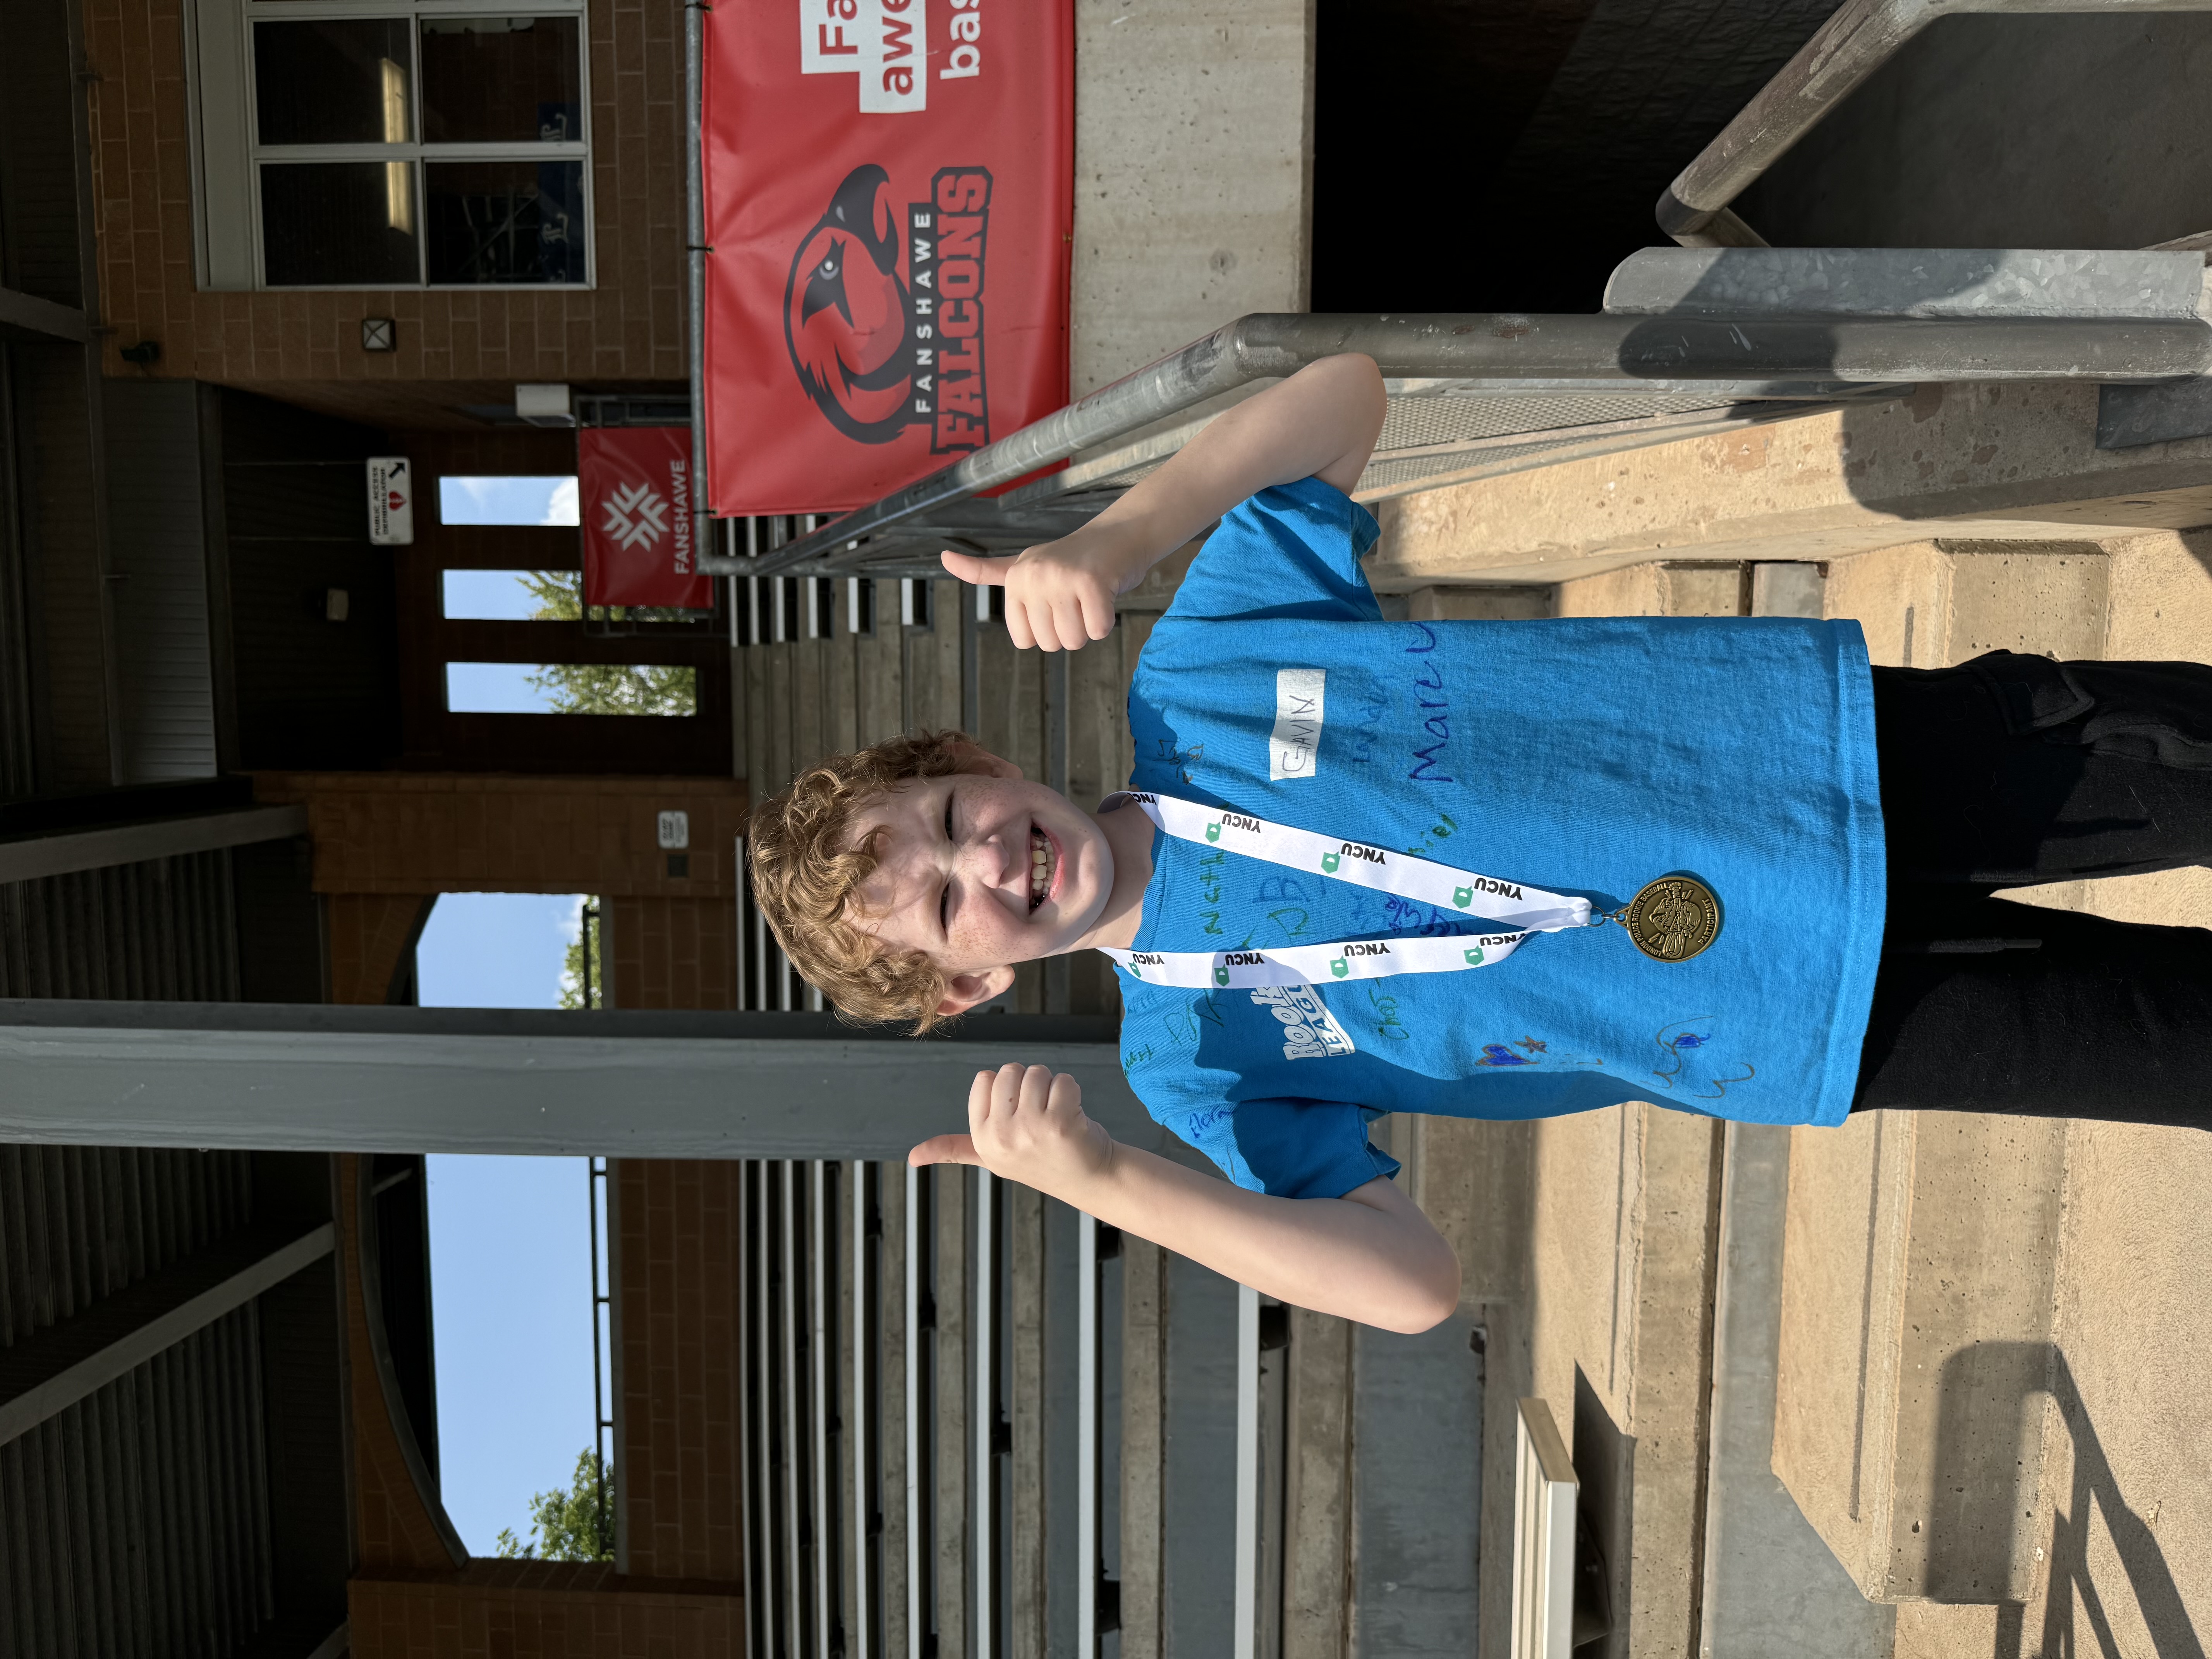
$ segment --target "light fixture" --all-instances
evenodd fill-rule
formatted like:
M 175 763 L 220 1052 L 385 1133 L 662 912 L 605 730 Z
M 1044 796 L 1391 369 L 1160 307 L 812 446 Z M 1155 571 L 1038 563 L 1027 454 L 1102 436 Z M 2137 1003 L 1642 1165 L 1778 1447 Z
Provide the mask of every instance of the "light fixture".
M 361 342 L 362 350 L 371 352 L 390 352 L 396 349 L 396 325 L 393 319 L 368 317 L 361 319 Z
M 571 408 L 570 388 L 565 384 L 517 384 L 515 390 L 515 413 L 521 422 L 541 427 L 571 428 L 578 424 Z

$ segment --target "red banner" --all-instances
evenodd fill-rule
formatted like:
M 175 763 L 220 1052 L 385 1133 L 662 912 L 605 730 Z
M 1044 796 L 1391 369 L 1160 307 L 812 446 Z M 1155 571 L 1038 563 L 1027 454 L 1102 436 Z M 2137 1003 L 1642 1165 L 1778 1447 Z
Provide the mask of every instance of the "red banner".
M 711 508 L 726 515 L 842 510 L 864 504 L 1056 409 L 1066 402 L 1073 150 L 1073 24 L 1071 0 L 749 0 L 707 10 L 702 122 L 707 213 L 706 432 Z
M 696 573 L 694 560 L 690 440 L 689 428 L 585 428 L 579 434 L 579 507 L 584 551 L 584 602 L 590 605 L 712 608 L 712 579 Z

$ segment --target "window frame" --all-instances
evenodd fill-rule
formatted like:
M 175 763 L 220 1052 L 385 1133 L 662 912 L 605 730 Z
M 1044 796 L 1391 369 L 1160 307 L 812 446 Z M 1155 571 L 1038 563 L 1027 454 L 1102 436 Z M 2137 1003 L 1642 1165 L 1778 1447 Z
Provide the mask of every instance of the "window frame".
M 596 183 L 592 164 L 590 0 L 187 0 L 185 16 L 186 88 L 191 106 L 191 173 L 196 284 L 202 291 L 552 293 L 591 291 L 598 287 Z M 526 16 L 576 19 L 580 137 L 572 140 L 506 143 L 432 143 L 423 142 L 422 20 L 428 17 Z M 256 21 L 404 17 L 410 22 L 410 84 L 412 139 L 405 143 L 264 145 L 259 142 L 253 54 Z M 427 280 L 428 253 L 427 164 L 472 161 L 579 161 L 584 222 L 582 281 L 558 283 L 435 283 Z M 310 284 L 268 283 L 262 231 L 262 167 L 289 161 L 406 163 L 414 172 L 418 279 L 410 284 L 378 281 Z

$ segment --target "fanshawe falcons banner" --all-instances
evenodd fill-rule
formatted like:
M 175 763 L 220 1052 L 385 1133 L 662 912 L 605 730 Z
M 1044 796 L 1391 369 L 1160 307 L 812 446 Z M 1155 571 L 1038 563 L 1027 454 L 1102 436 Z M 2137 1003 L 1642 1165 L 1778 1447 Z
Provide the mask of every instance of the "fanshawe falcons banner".
M 1058 408 L 1066 402 L 1073 149 L 1072 0 L 746 0 L 706 11 L 702 134 L 706 193 L 706 434 L 711 509 L 732 516 L 835 510 L 863 505 Z
M 711 578 L 696 574 L 693 544 L 693 495 L 690 429 L 679 427 L 584 428 L 579 434 L 579 506 L 584 556 L 583 599 L 586 605 L 654 606 L 708 609 L 713 605 Z

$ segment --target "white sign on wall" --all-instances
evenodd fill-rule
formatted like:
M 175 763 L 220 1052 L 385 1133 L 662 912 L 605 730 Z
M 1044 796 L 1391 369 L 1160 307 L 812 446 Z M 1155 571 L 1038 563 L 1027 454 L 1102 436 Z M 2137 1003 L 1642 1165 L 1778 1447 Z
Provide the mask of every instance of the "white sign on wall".
M 412 521 L 414 491 L 411 465 L 405 457 L 371 457 L 367 463 L 370 540 L 376 545 L 410 545 L 414 539 Z
M 689 842 L 689 816 L 686 811 L 660 811 L 658 815 L 658 842 L 661 848 L 670 850 L 687 850 Z

